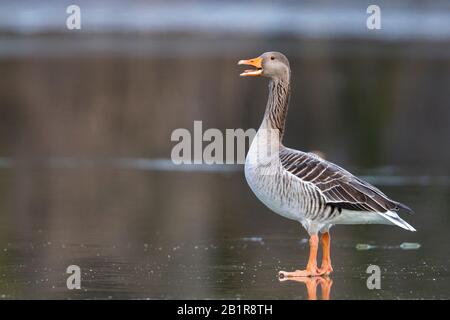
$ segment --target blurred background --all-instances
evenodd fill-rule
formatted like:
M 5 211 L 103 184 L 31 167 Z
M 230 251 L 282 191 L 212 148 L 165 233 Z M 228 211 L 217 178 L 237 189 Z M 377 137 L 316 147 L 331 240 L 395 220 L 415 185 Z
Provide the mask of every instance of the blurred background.
M 301 225 L 274 215 L 252 195 L 243 177 L 243 169 L 240 165 L 175 167 L 170 160 L 172 130 L 182 127 L 192 131 L 194 120 L 203 120 L 203 128 L 258 128 L 267 98 L 267 80 L 239 78 L 238 59 L 255 57 L 266 51 L 281 51 L 289 58 L 293 74 L 292 95 L 284 144 L 300 150 L 319 150 L 336 163 L 372 182 L 393 198 L 411 206 L 416 215 L 403 217 L 418 229 L 417 234 L 386 226 L 337 227 L 333 230 L 335 275 L 331 298 L 449 298 L 450 201 L 450 3 L 446 1 L 298 1 L 87 1 L 0 1 L 0 298 L 307 298 L 303 284 L 277 282 L 277 270 L 302 268 L 308 254 Z M 369 291 L 365 285 L 367 265 L 376 263 L 383 267 L 384 290 Z M 74 263 L 82 268 L 82 290 L 69 291 L 66 287 L 66 267 Z M 381 30 L 370 30 L 366 28 L 367 8 L 372 3 L 381 7 Z M 72 3 L 81 7 L 81 30 L 66 29 L 67 9 Z M 357 251 L 356 244 L 372 244 L 374 249 Z M 403 250 L 401 243 L 414 243 L 415 250 Z

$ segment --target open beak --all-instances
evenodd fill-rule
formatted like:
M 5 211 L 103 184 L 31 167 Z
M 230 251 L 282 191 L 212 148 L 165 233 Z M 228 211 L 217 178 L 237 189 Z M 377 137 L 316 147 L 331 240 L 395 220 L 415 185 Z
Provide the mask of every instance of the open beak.
M 261 56 L 256 58 L 247 60 L 240 60 L 237 65 L 247 65 L 255 67 L 257 69 L 245 70 L 242 74 L 241 72 L 240 76 L 261 76 L 263 72 L 262 65 L 262 60 Z

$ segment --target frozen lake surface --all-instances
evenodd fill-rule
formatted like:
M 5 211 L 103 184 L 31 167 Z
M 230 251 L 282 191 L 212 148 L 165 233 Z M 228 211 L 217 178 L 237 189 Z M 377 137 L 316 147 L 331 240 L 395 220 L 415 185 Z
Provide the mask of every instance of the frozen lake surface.
M 340 226 L 332 229 L 332 256 L 335 272 L 328 278 L 309 282 L 279 281 L 277 274 L 279 270 L 291 270 L 304 267 L 308 256 L 307 235 L 298 223 L 277 216 L 261 205 L 250 192 L 240 170 L 191 171 L 145 170 L 138 166 L 125 168 L 80 164 L 69 167 L 50 165 L 16 165 L 3 159 L 0 177 L 0 297 L 5 298 L 109 299 L 130 298 L 136 299 L 207 298 L 253 299 L 314 299 L 313 288 L 322 286 L 324 297 L 318 288 L 316 298 L 348 299 L 448 299 L 450 290 L 449 255 L 450 243 L 447 230 L 450 226 L 448 211 L 449 185 L 437 179 L 441 183 L 400 184 L 383 184 L 383 175 L 371 173 L 378 186 L 395 199 L 406 203 L 416 211 L 413 215 L 402 215 L 419 231 L 413 234 L 391 226 Z M 66 268 L 73 264 L 80 266 L 82 274 L 81 290 L 68 290 L 66 286 Z M 369 290 L 366 285 L 367 277 L 366 269 L 370 264 L 379 265 L 382 277 L 380 290 Z

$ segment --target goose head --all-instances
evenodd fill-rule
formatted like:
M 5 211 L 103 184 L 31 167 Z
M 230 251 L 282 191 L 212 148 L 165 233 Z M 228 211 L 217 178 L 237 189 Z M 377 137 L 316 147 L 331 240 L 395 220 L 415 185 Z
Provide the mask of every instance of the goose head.
M 256 58 L 245 60 L 240 60 L 237 65 L 246 65 L 254 67 L 256 69 L 246 70 L 239 76 L 263 76 L 271 78 L 273 80 L 285 81 L 288 82 L 290 77 L 290 68 L 288 59 L 280 52 L 266 52 Z

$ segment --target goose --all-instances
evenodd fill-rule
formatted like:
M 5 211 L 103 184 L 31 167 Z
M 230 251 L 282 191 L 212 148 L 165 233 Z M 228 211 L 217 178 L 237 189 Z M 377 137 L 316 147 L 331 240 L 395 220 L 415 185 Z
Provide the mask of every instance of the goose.
M 263 204 L 276 213 L 287 218 L 300 222 L 309 234 L 309 259 L 305 270 L 297 270 L 292 272 L 280 271 L 279 278 L 326 276 L 333 272 L 330 254 L 330 246 L 331 240 L 329 230 L 333 225 L 348 224 L 379 224 L 394 225 L 410 231 L 416 231 L 412 226 L 400 218 L 397 212 L 401 209 L 411 212 L 410 208 L 403 204 L 390 199 L 383 192 L 337 165 L 332 163 L 313 153 L 300 151 L 286 147 L 282 143 L 289 102 L 291 73 L 288 59 L 280 52 L 267 52 L 256 58 L 238 61 L 238 65 L 244 65 L 254 67 L 243 72 L 239 76 L 247 77 L 263 76 L 269 78 L 269 94 L 264 116 L 260 126 L 251 144 L 245 160 L 245 176 L 250 189 Z M 321 234 L 322 253 L 322 263 L 319 269 L 317 263 L 317 255 L 319 244 L 319 234 Z

